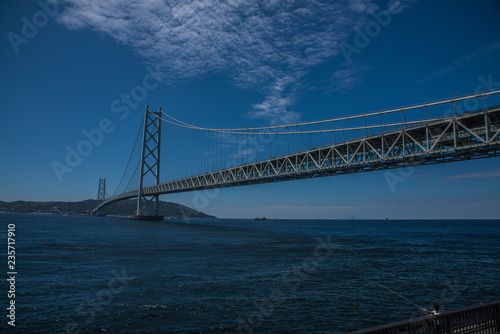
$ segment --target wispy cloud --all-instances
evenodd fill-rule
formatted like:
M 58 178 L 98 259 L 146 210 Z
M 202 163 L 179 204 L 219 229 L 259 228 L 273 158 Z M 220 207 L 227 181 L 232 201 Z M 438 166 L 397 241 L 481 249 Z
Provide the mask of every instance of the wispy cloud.
M 434 180 L 426 181 L 421 182 L 423 183 L 434 183 L 450 181 L 473 180 L 478 179 L 495 178 L 499 178 L 500 176 L 500 169 L 495 169 L 497 170 L 492 170 L 488 171 L 472 173 L 466 173 L 451 175 L 450 176 Z
M 388 5 L 390 5 L 391 6 L 387 9 L 391 12 L 401 12 L 406 10 L 409 9 L 415 5 L 419 0 L 396 0 L 394 1 L 389 1 Z
M 419 80 L 420 83 L 423 83 L 431 81 L 447 75 L 459 69 L 464 67 L 473 62 L 483 58 L 491 54 L 500 50 L 500 41 L 498 41 L 479 49 L 474 51 L 470 53 L 460 57 L 454 60 L 451 64 L 436 71 L 426 74 L 424 79 Z
M 149 62 L 161 68 L 165 83 L 172 85 L 209 73 L 220 73 L 230 78 L 233 84 L 244 88 L 262 91 L 266 96 L 263 102 L 254 105 L 250 116 L 267 119 L 271 122 L 296 120 L 301 116 L 292 110 L 296 97 L 296 89 L 300 80 L 308 70 L 339 53 L 341 43 L 347 39 L 353 27 L 361 25 L 371 18 L 369 14 L 378 9 L 372 0 L 339 0 L 335 1 L 307 0 L 282 1 L 274 0 L 259 1 L 247 0 L 209 0 L 175 1 L 151 0 L 142 2 L 111 0 L 107 1 L 93 0 L 67 0 L 58 21 L 70 29 L 91 29 L 111 36 L 118 42 L 131 47 Z M 349 83 L 348 72 L 339 72 L 336 79 L 344 88 L 355 83 Z
M 335 71 L 332 76 L 330 85 L 328 88 L 327 93 L 332 93 L 338 91 L 344 91 L 351 90 L 362 83 L 364 78 L 367 73 L 371 68 L 371 66 L 364 64 L 352 64 L 354 65 L 343 64 L 344 68 Z
M 269 120 L 272 125 L 279 124 L 286 124 L 296 122 L 300 119 L 300 115 L 292 110 L 291 109 L 295 101 L 293 92 L 288 92 L 287 87 L 295 87 L 299 74 L 294 77 L 286 77 L 280 78 L 273 84 L 268 87 L 266 99 L 261 103 L 253 105 L 253 111 L 247 115 L 251 118 L 265 118 Z

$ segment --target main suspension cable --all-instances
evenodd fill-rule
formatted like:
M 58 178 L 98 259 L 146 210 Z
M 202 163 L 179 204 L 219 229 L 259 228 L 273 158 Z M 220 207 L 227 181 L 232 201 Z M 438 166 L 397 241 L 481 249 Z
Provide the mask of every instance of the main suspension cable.
M 333 118 L 324 120 L 281 125 L 261 127 L 224 129 L 220 128 L 205 128 L 189 124 L 176 119 L 162 111 L 161 112 L 165 117 L 170 119 L 170 121 L 160 117 L 165 122 L 182 127 L 215 132 L 236 133 L 234 134 L 245 133 L 249 131 L 254 131 L 289 128 L 300 126 L 304 126 L 317 124 L 318 125 L 324 123 L 344 121 L 381 115 L 394 113 L 403 111 L 405 113 L 410 110 L 429 107 L 449 103 L 453 103 L 473 98 L 483 98 L 492 95 L 499 94 L 500 90 L 496 90 L 494 91 L 487 91 L 482 93 L 463 96 L 461 97 L 454 97 L 450 99 L 442 100 L 415 105 L 393 109 L 385 110 L 358 115 L 341 117 L 339 118 Z M 281 133 L 277 132 L 259 133 L 268 135 L 273 134 L 284 134 L 285 132 Z M 366 128 L 358 128 L 362 130 Z

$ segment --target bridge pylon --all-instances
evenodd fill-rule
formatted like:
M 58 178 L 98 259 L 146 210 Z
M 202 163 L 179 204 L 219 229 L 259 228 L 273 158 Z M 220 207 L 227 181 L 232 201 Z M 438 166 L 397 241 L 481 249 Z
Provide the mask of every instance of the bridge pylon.
M 154 195 L 149 195 L 144 192 L 144 178 L 154 178 L 155 185 L 160 185 L 160 155 L 161 133 L 161 107 L 158 112 L 152 111 L 146 106 L 144 122 L 142 150 L 140 166 L 140 179 L 139 181 L 137 209 L 136 216 L 133 216 L 132 219 L 141 220 L 162 220 L 164 217 L 159 215 L 159 206 L 160 202 L 158 194 Z
M 106 179 L 104 178 L 100 178 L 99 181 L 99 185 L 97 199 L 96 208 L 94 211 L 95 215 L 100 215 L 99 212 L 99 208 L 100 204 L 106 200 Z

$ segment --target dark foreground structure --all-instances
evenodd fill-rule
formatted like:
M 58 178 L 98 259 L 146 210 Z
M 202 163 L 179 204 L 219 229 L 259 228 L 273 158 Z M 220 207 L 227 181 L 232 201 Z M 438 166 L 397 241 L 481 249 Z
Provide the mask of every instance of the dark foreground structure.
M 462 334 L 493 334 L 500 333 L 500 300 L 495 302 L 480 305 L 454 311 L 444 312 L 436 316 L 427 316 L 363 330 L 352 332 L 349 334 L 400 334 L 404 333 L 413 334 L 445 334 L 452 334 L 457 333 Z

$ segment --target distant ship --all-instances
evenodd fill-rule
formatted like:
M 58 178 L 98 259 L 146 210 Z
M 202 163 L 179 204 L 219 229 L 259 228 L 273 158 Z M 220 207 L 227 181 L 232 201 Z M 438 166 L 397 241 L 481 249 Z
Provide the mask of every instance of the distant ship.
M 257 217 L 252 220 L 256 221 L 261 221 L 272 220 L 276 220 L 276 218 L 266 218 L 265 216 L 261 218 Z

